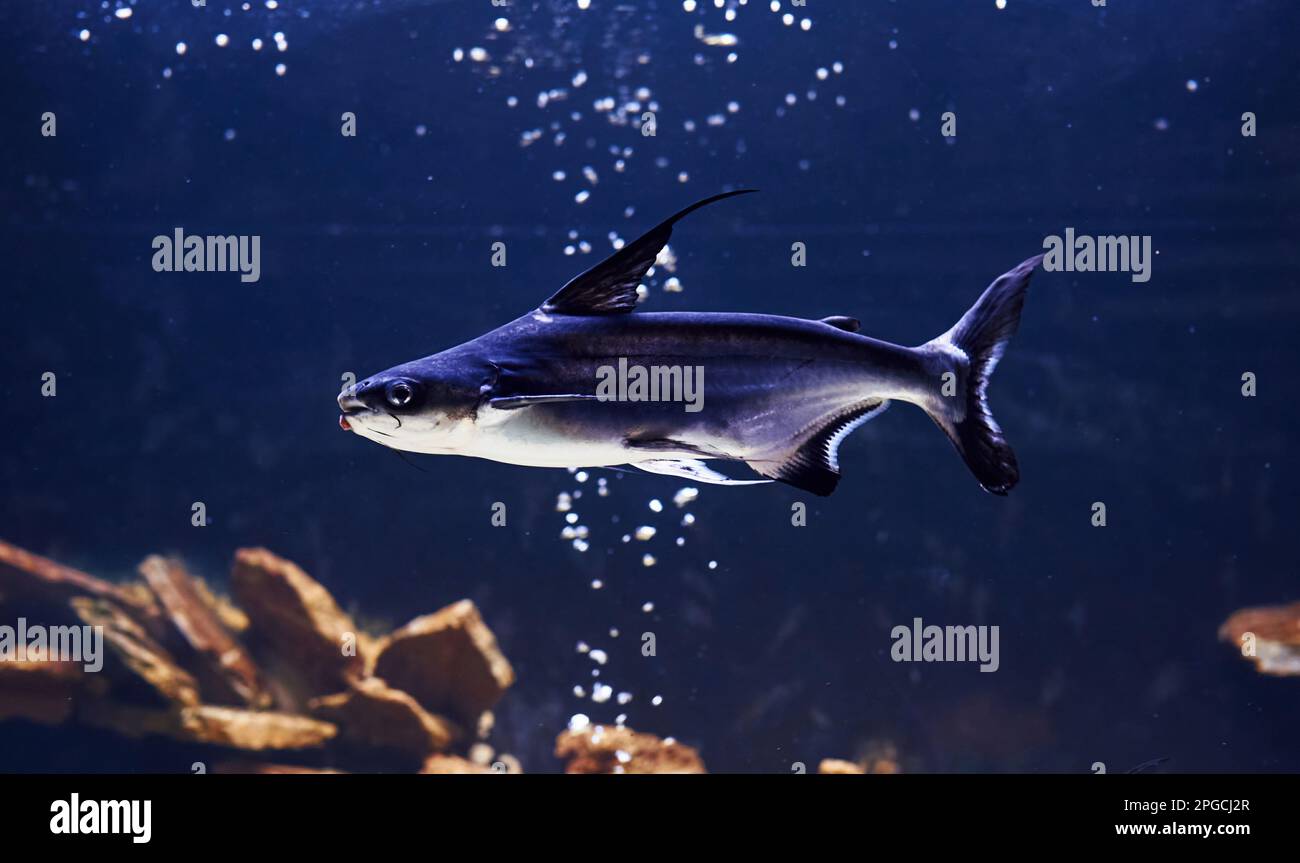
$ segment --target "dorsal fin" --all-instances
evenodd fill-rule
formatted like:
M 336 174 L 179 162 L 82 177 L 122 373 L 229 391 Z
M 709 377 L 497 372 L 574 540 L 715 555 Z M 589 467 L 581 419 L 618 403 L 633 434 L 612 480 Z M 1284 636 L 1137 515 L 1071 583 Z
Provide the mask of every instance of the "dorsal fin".
M 542 312 L 579 315 L 599 315 L 625 313 L 634 310 L 637 301 L 636 288 L 670 237 L 674 224 L 697 209 L 726 198 L 757 191 L 752 188 L 722 193 L 697 202 L 673 215 L 587 271 L 575 277 L 541 306 Z
M 859 331 L 861 324 L 859 320 L 846 316 L 829 316 L 821 319 L 819 321 L 848 332 L 854 333 Z

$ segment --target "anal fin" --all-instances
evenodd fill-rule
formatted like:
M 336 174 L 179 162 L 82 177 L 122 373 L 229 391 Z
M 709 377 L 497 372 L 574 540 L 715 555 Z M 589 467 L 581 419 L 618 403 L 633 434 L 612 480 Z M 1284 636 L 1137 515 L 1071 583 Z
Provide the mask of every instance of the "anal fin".
M 878 400 L 865 403 L 830 418 L 801 440 L 792 451 L 777 459 L 758 459 L 748 462 L 753 469 L 759 473 L 820 496 L 829 496 L 835 489 L 840 478 L 838 456 L 839 445 L 850 433 L 887 409 L 890 403 L 886 400 Z

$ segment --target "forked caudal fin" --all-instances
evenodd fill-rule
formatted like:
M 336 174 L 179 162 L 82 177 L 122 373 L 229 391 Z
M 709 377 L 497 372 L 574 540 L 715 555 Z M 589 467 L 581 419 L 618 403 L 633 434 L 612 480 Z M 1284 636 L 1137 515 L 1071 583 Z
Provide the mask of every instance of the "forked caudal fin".
M 1017 329 L 1031 274 L 1043 259 L 1041 254 L 1028 260 L 996 279 L 974 304 L 950 330 L 925 345 L 952 363 L 958 389 L 955 395 L 941 399 L 940 403 L 955 402 L 949 410 L 927 408 L 927 412 L 946 434 L 984 489 L 994 494 L 1005 495 L 1019 480 L 1019 470 L 1016 457 L 988 406 L 987 391 L 990 378 L 1008 342 Z
M 943 383 L 942 396 L 924 385 L 921 393 L 904 399 L 921 405 L 947 435 L 985 490 L 1003 496 L 1019 481 L 1017 460 L 991 413 L 986 399 L 989 379 L 1005 347 L 1017 327 L 1031 273 L 1043 258 L 1037 255 L 995 280 L 959 321 L 946 333 L 914 350 L 926 377 Z M 855 429 L 887 409 L 889 400 L 869 397 L 822 422 L 792 448 L 746 461 L 756 472 L 821 496 L 832 494 L 839 480 L 838 446 Z M 848 319 L 834 318 L 822 322 L 851 331 Z

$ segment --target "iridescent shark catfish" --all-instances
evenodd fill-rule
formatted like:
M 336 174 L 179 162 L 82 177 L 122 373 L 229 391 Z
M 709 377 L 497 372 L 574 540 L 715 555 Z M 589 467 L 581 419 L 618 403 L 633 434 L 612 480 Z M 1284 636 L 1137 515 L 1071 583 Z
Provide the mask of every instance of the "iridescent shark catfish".
M 537 309 L 457 347 L 388 369 L 346 388 L 339 396 L 340 426 L 390 448 L 421 453 L 466 455 L 519 465 L 551 467 L 630 466 L 705 483 L 744 484 L 777 480 L 818 495 L 830 495 L 840 479 L 838 448 L 847 435 L 900 399 L 922 408 L 946 434 L 984 489 L 1003 496 L 1019 481 L 1018 461 L 987 406 L 986 387 L 1005 346 L 1017 327 L 1029 278 L 1042 256 L 1029 259 L 995 280 L 951 329 L 919 347 L 905 347 L 859 335 L 859 321 L 844 316 L 814 320 L 746 313 L 636 312 L 637 289 L 681 218 L 704 206 L 754 189 L 713 195 L 677 213 L 564 286 Z M 601 392 L 605 372 L 629 368 L 699 371 L 703 396 L 696 411 L 673 399 L 636 400 L 631 388 L 616 400 Z M 705 464 L 709 461 L 741 461 L 765 479 L 731 479 Z

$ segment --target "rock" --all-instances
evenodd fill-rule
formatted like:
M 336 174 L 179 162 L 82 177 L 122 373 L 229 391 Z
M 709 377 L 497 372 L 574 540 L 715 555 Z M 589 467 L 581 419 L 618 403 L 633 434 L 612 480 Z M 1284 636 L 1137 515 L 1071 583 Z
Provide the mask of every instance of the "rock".
M 896 774 L 901 773 L 901 769 L 895 760 L 887 757 L 878 757 L 869 755 L 857 762 L 839 759 L 824 759 L 819 763 L 818 774 Z
M 161 708 L 124 704 L 105 699 L 81 699 L 76 702 L 75 717 L 77 722 L 87 726 L 109 730 L 126 737 L 136 739 L 151 736 L 159 736 L 185 740 L 189 739 L 182 732 L 180 720 L 180 708 Z
M 866 773 L 873 774 L 884 774 L 895 775 L 903 772 L 898 762 L 887 758 L 879 758 L 867 761 L 864 768 Z
M 472 763 L 481 767 L 490 768 L 494 773 L 523 774 L 522 765 L 518 758 L 511 754 L 502 752 L 498 754 L 492 746 L 485 742 L 479 741 L 470 746 L 466 754 L 467 759 Z
M 264 549 L 239 549 L 236 554 L 232 583 L 234 598 L 250 619 L 249 636 L 255 649 L 260 645 L 276 660 L 268 665 L 268 671 L 280 672 L 287 678 L 285 690 L 293 702 L 338 692 L 363 676 L 365 665 L 353 621 L 338 606 L 328 591 L 294 564 Z
M 650 734 L 636 732 L 624 727 L 612 727 L 595 725 L 563 732 L 556 739 L 555 757 L 567 761 L 565 772 L 573 774 L 608 774 L 617 773 L 640 774 L 675 773 L 702 774 L 707 772 L 697 750 L 668 738 L 662 739 Z
M 105 658 L 105 670 L 113 681 L 113 692 L 129 699 L 133 696 L 167 704 L 190 706 L 200 702 L 196 680 L 177 663 L 171 654 L 149 636 L 142 627 L 113 602 L 85 597 L 75 597 L 68 603 L 84 625 L 103 628 L 103 643 L 109 654 Z
M 127 610 L 138 620 L 147 625 L 149 620 L 157 617 L 158 610 L 141 594 L 40 556 L 0 540 L 0 589 L 10 600 L 31 599 L 61 603 L 78 596 L 86 596 L 110 600 Z
M 198 597 L 209 609 L 227 630 L 236 635 L 241 634 L 248 630 L 250 623 L 246 614 L 232 603 L 228 598 L 215 592 L 202 577 L 191 575 L 191 579 Z
M 1287 605 L 1245 608 L 1234 613 L 1219 627 L 1219 638 L 1236 648 L 1243 657 L 1253 661 L 1259 673 L 1278 676 L 1300 676 L 1300 601 Z
M 78 719 L 86 724 L 111 730 L 129 737 L 161 736 L 185 742 L 213 745 L 249 751 L 276 750 L 298 750 L 319 748 L 337 736 L 337 728 L 331 724 L 295 714 L 206 705 L 169 710 L 152 710 L 106 702 L 86 705 L 78 711 Z
M 333 724 L 294 714 L 204 705 L 182 710 L 180 714 L 181 737 L 190 741 L 231 747 L 250 751 L 307 749 L 321 746 L 336 737 L 337 729 Z
M 431 711 L 448 713 L 461 722 L 472 727 L 480 714 L 494 706 L 514 680 L 514 671 L 499 649 L 495 637 L 485 624 L 473 602 L 462 600 L 435 613 L 417 618 L 380 641 L 373 672 L 391 685 L 409 693 L 422 705 Z
M 339 725 L 341 739 L 366 745 L 397 750 L 422 758 L 447 748 L 461 733 L 450 721 L 426 711 L 407 693 L 391 688 L 380 678 L 367 678 L 352 683 L 348 691 L 314 699 L 309 704 L 310 712 L 318 718 Z
M 902 774 L 900 754 L 897 746 L 891 741 L 887 739 L 876 738 L 866 742 L 857 763 L 867 774 Z
M 251 657 L 225 627 L 181 563 L 154 555 L 140 563 L 139 570 L 177 634 L 198 660 L 200 678 L 206 684 L 203 688 L 215 701 L 249 706 L 269 706 L 269 696 L 264 690 L 258 671 Z
M 521 773 L 519 760 L 486 744 L 493 722 L 492 708 L 514 680 L 514 673 L 473 603 L 462 601 L 415 620 L 381 640 L 370 639 L 322 586 L 291 562 L 260 548 L 236 552 L 231 587 L 239 608 L 217 595 L 176 560 L 151 555 L 138 568 L 144 580 L 116 585 L 0 542 L 0 596 L 4 613 L 97 628 L 102 635 L 103 673 L 86 672 L 82 663 L 53 662 L 42 653 L 19 662 L 0 662 L 0 718 L 101 728 L 131 738 L 162 737 L 192 746 L 163 749 L 180 753 L 181 770 L 193 761 L 217 765 L 213 772 L 292 773 L 335 772 L 333 764 L 373 763 L 373 755 L 397 765 L 399 752 L 428 773 Z M 645 736 L 633 773 L 674 768 L 674 744 Z M 588 760 L 617 759 L 617 752 L 591 752 Z M 279 764 L 279 756 L 247 754 L 285 752 L 284 761 L 302 761 L 306 766 Z M 469 747 L 465 757 L 449 754 L 452 747 Z M 694 750 L 680 746 L 678 761 Z
M 435 754 L 426 759 L 419 773 L 425 774 L 491 774 L 497 772 L 490 767 L 477 764 L 467 759 L 451 755 Z
M 40 659 L 29 659 L 22 661 L 0 661 L 0 721 L 8 719 L 23 719 L 49 725 L 59 725 L 71 718 L 75 698 L 84 686 L 86 676 L 81 666 L 73 663 Z
M 212 772 L 216 774 L 244 774 L 271 775 L 300 774 L 321 775 L 325 774 L 342 775 L 347 771 L 332 769 L 270 763 L 261 763 L 245 761 L 227 761 L 214 764 Z

